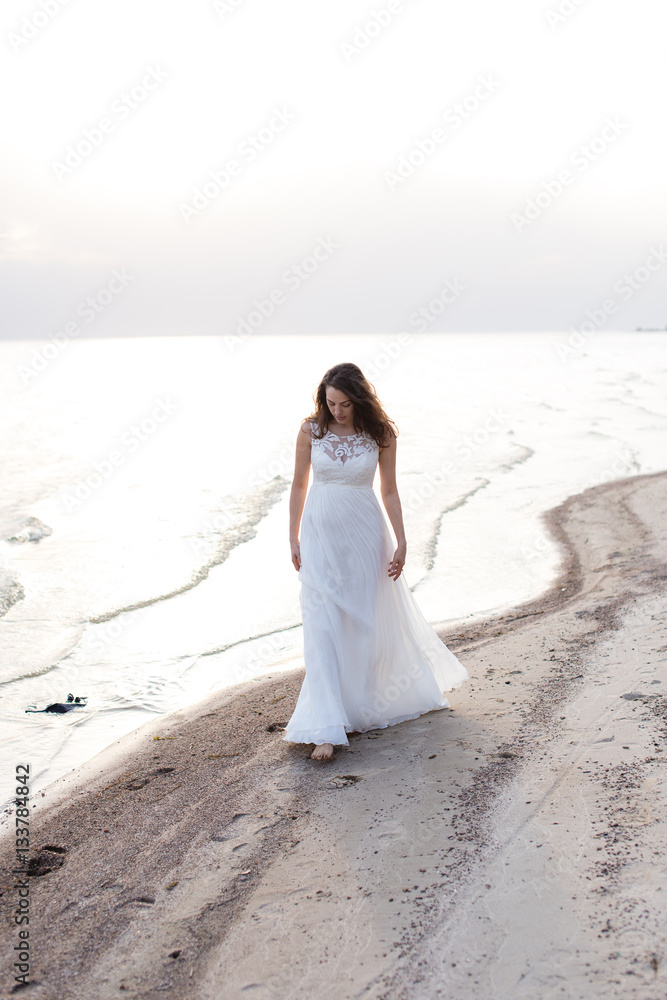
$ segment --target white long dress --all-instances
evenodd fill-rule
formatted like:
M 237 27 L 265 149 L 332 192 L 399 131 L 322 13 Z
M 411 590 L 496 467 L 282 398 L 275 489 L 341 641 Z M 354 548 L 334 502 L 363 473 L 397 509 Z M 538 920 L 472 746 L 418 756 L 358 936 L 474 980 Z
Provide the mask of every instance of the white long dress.
M 329 431 L 320 439 L 314 436 L 316 424 L 311 420 L 311 461 L 314 478 L 303 509 L 300 540 L 301 566 L 299 573 L 306 675 L 297 702 L 283 738 L 288 742 L 348 745 L 347 732 L 384 728 L 450 705 L 442 693 L 460 686 L 469 676 L 465 668 L 439 638 L 417 606 L 403 574 L 395 581 L 386 573 L 395 549 L 389 524 L 372 487 L 379 457 L 378 444 L 364 432 L 340 437 Z

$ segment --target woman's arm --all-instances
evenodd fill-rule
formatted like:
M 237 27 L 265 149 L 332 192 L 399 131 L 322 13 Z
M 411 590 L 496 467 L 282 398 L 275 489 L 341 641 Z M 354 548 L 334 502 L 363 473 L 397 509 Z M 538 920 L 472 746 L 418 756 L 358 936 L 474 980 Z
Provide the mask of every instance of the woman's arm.
M 380 449 L 379 463 L 382 499 L 397 540 L 397 547 L 392 560 L 388 567 L 388 575 L 395 580 L 400 576 L 406 558 L 407 546 L 403 521 L 401 504 L 396 482 L 396 453 L 397 447 L 396 436 L 392 434 L 388 446 Z
M 289 535 L 292 561 L 297 571 L 301 569 L 301 563 L 299 539 L 299 529 L 307 492 L 310 468 L 311 442 L 311 433 L 309 421 L 304 420 L 299 431 L 296 444 L 295 465 L 294 477 L 291 490 L 289 507 L 290 517 Z

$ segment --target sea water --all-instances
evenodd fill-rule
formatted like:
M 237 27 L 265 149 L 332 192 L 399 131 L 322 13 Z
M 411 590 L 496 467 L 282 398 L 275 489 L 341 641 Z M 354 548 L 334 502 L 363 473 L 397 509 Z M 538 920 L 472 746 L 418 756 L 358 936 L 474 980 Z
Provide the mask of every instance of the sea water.
M 44 341 L 0 342 L 0 376 L 3 446 L 0 456 L 0 712 L 3 748 L 0 799 L 5 807 L 12 794 L 14 765 L 29 762 L 36 792 L 142 723 L 241 681 L 303 665 L 298 576 L 291 563 L 288 536 L 288 504 L 297 432 L 325 369 L 341 361 L 354 361 L 367 373 L 398 430 L 397 474 L 409 547 L 404 575 L 428 621 L 452 629 L 543 593 L 558 574 L 562 555 L 540 517 L 567 497 L 599 483 L 667 467 L 667 333 L 596 333 L 574 348 L 569 333 L 484 333 L 365 336 L 252 336 L 241 342 L 205 337 L 72 340 L 63 347 Z M 85 706 L 64 715 L 27 713 L 71 694 L 88 698 Z

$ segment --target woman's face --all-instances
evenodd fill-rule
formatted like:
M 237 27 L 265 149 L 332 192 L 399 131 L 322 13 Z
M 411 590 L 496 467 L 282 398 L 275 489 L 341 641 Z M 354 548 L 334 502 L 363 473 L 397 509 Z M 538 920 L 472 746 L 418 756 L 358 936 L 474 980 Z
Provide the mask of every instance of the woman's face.
M 326 400 L 330 411 L 335 420 L 340 424 L 347 425 L 351 427 L 353 423 L 353 411 L 354 405 L 344 392 L 330 386 L 326 386 Z

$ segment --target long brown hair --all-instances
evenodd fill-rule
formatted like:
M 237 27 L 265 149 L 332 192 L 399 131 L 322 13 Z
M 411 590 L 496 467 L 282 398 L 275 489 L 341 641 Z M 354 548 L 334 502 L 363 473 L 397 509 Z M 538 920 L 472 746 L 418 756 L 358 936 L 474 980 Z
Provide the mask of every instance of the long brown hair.
M 378 397 L 374 386 L 367 380 L 358 366 L 352 363 L 340 363 L 330 368 L 323 377 L 314 395 L 315 410 L 308 419 L 315 421 L 318 425 L 317 438 L 323 437 L 333 419 L 326 401 L 326 392 L 328 387 L 335 388 L 345 393 L 353 404 L 353 424 L 355 432 L 365 432 L 376 441 L 379 447 L 386 447 L 390 442 L 392 436 L 398 436 L 398 428 L 387 415 Z

